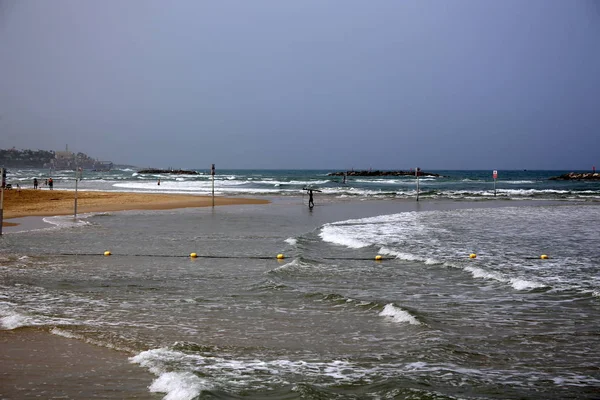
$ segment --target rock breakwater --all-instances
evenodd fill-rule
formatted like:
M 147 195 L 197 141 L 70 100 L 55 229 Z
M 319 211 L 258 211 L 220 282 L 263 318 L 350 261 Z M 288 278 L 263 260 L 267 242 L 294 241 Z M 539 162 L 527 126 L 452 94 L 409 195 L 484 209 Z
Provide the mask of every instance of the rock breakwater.
M 415 176 L 415 171 L 393 171 L 371 170 L 367 170 L 357 171 L 351 170 L 353 171 L 337 172 L 332 172 L 327 175 L 330 176 L 385 176 Z M 426 176 L 439 177 L 440 175 L 435 173 L 431 173 L 419 171 L 419 176 Z
M 157 174 L 180 174 L 193 175 L 197 175 L 198 173 L 197 171 L 189 170 L 185 170 L 177 169 L 179 170 L 167 169 L 143 169 L 136 172 L 144 174 L 148 173 Z
M 592 172 L 585 173 L 581 173 L 572 172 L 565 174 L 555 177 L 548 178 L 551 180 L 591 180 L 600 181 L 600 174 L 596 172 L 590 173 Z

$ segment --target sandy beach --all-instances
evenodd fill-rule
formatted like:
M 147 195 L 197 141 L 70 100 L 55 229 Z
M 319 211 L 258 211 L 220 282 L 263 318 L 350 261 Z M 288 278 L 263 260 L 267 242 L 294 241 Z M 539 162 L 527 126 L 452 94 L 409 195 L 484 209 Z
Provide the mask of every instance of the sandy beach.
M 113 192 L 79 191 L 77 195 L 77 209 L 78 213 L 134 210 L 161 210 L 181 208 L 202 207 L 212 206 L 212 197 L 208 196 L 177 194 L 134 193 Z M 4 190 L 4 217 L 3 226 L 15 226 L 9 219 L 32 216 L 44 216 L 67 215 L 73 214 L 74 206 L 75 192 L 60 190 L 24 189 L 20 191 L 14 190 Z M 261 199 L 215 197 L 215 206 L 247 204 L 266 204 L 270 201 Z

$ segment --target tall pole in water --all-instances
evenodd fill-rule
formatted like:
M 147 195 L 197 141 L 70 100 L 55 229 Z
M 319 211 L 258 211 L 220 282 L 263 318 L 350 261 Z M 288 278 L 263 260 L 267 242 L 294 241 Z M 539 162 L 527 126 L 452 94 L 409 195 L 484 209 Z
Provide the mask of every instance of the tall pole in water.
M 75 188 L 74 207 L 74 219 L 77 219 L 77 208 L 78 192 L 78 188 L 79 172 L 79 168 L 76 167 L 75 174 Z
M 215 205 L 214 194 L 214 186 L 215 168 L 215 164 L 212 164 L 211 167 L 212 185 L 212 207 L 216 206 Z
M 0 236 L 2 235 L 3 215 L 3 204 L 4 192 L 5 180 L 4 176 L 5 172 L 4 168 L 0 168 L 0 178 L 1 182 L 0 195 Z
M 416 177 L 416 191 L 417 189 L 416 201 L 419 201 L 419 174 L 420 168 L 417 167 L 415 171 Z

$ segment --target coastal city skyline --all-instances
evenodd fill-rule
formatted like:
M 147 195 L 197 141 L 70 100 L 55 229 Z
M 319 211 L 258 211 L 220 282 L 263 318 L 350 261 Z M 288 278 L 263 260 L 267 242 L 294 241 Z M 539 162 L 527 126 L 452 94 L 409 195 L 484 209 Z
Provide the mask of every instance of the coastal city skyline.
M 301 2 L 217 3 L 140 1 L 64 2 L 6 1 L 0 2 L 0 53 L 4 62 L 0 78 L 0 148 L 63 150 L 65 146 L 101 160 L 138 166 L 200 168 L 214 163 L 221 169 L 372 169 L 481 170 L 589 170 L 598 163 L 596 145 L 600 124 L 600 114 L 596 112 L 600 90 L 600 6 L 598 1 L 460 1 L 449 4 L 438 2 Z

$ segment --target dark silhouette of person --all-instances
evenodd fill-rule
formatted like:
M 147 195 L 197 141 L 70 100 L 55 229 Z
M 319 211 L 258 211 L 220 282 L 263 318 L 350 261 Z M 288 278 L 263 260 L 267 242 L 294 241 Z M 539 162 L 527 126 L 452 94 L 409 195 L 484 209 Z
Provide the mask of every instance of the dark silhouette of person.
M 33 182 L 34 188 L 35 189 L 39 188 L 38 187 L 38 182 L 37 178 L 34 178 Z
M 313 208 L 314 206 L 313 194 L 313 190 L 312 189 L 308 189 L 309 199 L 309 203 L 308 201 L 309 208 Z
M 53 179 L 51 178 L 49 178 L 48 183 L 49 189 L 52 190 L 53 190 Z

